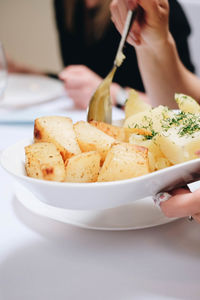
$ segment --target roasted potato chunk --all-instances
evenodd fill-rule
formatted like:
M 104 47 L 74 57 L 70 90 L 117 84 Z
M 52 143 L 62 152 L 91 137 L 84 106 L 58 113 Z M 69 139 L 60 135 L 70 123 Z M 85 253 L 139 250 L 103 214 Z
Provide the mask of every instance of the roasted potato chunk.
M 74 127 L 79 145 L 82 152 L 94 151 L 98 151 L 101 157 L 101 163 L 104 161 L 108 151 L 113 143 L 116 141 L 114 138 L 106 134 L 97 128 L 88 123 L 89 122 L 80 121 L 75 124 Z
M 129 141 L 132 144 L 139 145 L 147 148 L 148 150 L 148 155 L 150 171 L 152 172 L 155 171 L 168 167 L 172 165 L 171 163 L 165 156 L 161 150 L 156 140 L 156 138 L 148 139 L 146 139 L 140 135 L 131 134 Z
M 100 154 L 96 151 L 89 151 L 91 152 L 87 152 L 79 154 L 70 158 L 66 163 L 66 176 L 65 181 L 70 182 L 96 182 L 99 173 L 100 167 L 100 158 L 101 160 Z
M 96 121 L 90 121 L 89 123 L 105 133 L 110 136 L 119 141 L 124 142 L 129 142 L 129 140 L 130 136 L 134 133 L 140 135 L 151 135 L 151 131 L 146 130 L 148 129 L 141 128 L 143 129 L 137 128 L 125 128 L 116 126 L 102 122 Z
M 144 147 L 133 145 L 126 143 L 120 143 L 112 146 L 107 155 L 104 163 L 100 171 L 98 178 L 98 182 L 122 180 L 140 176 L 149 173 L 148 153 L 148 149 Z
M 73 124 L 71 119 L 66 117 L 58 116 L 49 116 L 45 117 L 41 117 L 35 120 L 34 131 L 34 141 L 37 142 L 50 142 L 54 144 L 60 152 L 64 160 L 64 161 L 68 158 L 74 155 L 81 153 L 76 137 L 73 127 Z
M 44 143 L 36 143 L 25 147 L 25 157 L 26 155 L 25 167 L 27 175 L 34 178 L 53 181 L 64 181 L 65 177 L 65 168 L 64 163 L 62 157 L 60 153 L 54 144 L 50 143 Z

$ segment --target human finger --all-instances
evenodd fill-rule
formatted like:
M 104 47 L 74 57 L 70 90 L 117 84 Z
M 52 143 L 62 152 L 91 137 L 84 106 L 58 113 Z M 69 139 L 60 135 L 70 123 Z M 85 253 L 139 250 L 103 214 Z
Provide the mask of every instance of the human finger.
M 86 79 L 82 76 L 78 76 L 75 74 L 67 74 L 63 79 L 65 86 L 68 89 L 80 89 L 86 85 L 87 83 Z
M 124 1 L 121 1 L 121 5 L 119 10 L 119 14 L 120 22 L 122 25 L 123 28 L 124 26 L 127 15 L 128 11 L 128 9 Z M 119 1 L 120 3 L 120 0 Z
M 82 66 L 76 67 L 69 66 L 71 67 L 67 67 L 62 73 L 62 77 L 61 75 L 60 77 L 64 82 L 67 88 L 81 88 L 88 85 L 98 85 L 101 79 L 98 75 L 86 67 Z
M 195 192 L 191 193 L 188 189 L 177 189 L 179 190 L 175 190 L 171 193 L 166 201 L 162 201 L 162 198 L 160 203 L 160 207 L 164 214 L 168 217 L 183 217 L 187 216 L 194 215 L 199 212 L 200 212 L 200 189 Z M 163 192 L 162 195 L 158 196 L 158 198 L 163 196 Z
M 123 25 L 123 21 L 121 20 L 120 9 L 120 5 L 123 5 L 119 3 L 119 0 L 113 0 L 110 5 L 111 17 L 112 22 L 116 25 L 115 26 L 120 33 L 122 33 Z
M 82 90 L 81 92 L 76 89 L 69 89 L 67 92 L 69 97 L 73 100 L 76 107 L 81 109 L 85 109 L 87 108 L 91 97 L 93 92 L 88 89 Z
M 122 33 L 124 26 L 126 18 L 128 11 L 128 9 L 132 9 L 133 11 L 137 5 L 137 0 L 126 1 L 122 0 L 113 0 L 110 7 L 111 7 L 111 18 L 117 29 L 120 33 Z M 127 40 L 130 44 L 135 45 L 133 44 L 138 44 L 140 39 L 140 31 L 138 30 L 137 21 L 135 21 L 129 33 Z M 130 5 L 129 6 L 129 1 L 132 4 Z
M 69 65 L 71 66 L 67 66 L 64 70 L 61 71 L 59 75 L 60 79 L 64 79 L 68 76 L 70 75 L 68 74 L 76 74 L 74 75 L 80 74 L 81 76 L 81 74 L 89 71 L 89 70 L 86 66 L 80 65 Z

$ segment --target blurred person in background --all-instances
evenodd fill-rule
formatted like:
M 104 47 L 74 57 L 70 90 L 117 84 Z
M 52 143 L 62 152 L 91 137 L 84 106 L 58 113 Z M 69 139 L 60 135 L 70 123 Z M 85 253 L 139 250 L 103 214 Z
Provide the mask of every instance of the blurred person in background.
M 92 95 L 103 78 L 105 78 L 113 66 L 113 62 L 117 51 L 121 36 L 110 19 L 110 13 L 109 8 L 111 0 L 54 0 L 57 25 L 60 42 L 60 46 L 63 62 L 66 67 L 60 74 L 60 78 L 64 81 L 68 94 L 74 101 L 77 107 L 86 108 Z M 114 82 L 111 86 L 111 95 L 113 100 L 113 104 L 123 104 L 128 94 L 124 92 L 124 88 L 130 87 L 135 89 L 140 92 L 145 92 L 144 86 L 138 66 L 136 52 L 130 44 L 126 43 L 124 50 L 126 58 L 121 66 L 117 71 L 114 78 Z M 169 0 L 170 11 L 169 20 L 169 28 L 176 42 L 178 52 L 183 63 L 190 71 L 194 72 L 194 67 L 191 61 L 188 44 L 188 38 L 191 32 L 189 24 L 181 6 L 176 0 Z
M 79 108 L 85 109 L 88 105 L 90 98 L 102 80 L 108 74 L 112 67 L 121 36 L 116 29 L 111 19 L 109 6 L 110 7 L 111 0 L 54 0 L 55 18 L 58 31 L 60 47 L 64 69 L 59 76 L 64 82 L 68 95 L 72 98 L 76 106 Z M 124 49 L 124 53 L 126 57 L 122 65 L 115 74 L 114 81 L 111 86 L 111 95 L 114 105 L 118 104 L 122 106 L 127 97 L 127 92 L 128 88 L 133 88 L 140 92 L 147 102 L 150 100 L 144 94 L 145 90 L 138 66 L 137 56 L 135 51 L 132 46 L 126 43 Z M 179 55 L 181 60 L 188 70 L 194 73 L 194 67 L 191 61 L 188 44 L 188 38 L 191 32 L 189 24 L 181 6 L 176 0 L 169 0 L 170 11 L 169 20 L 169 28 L 175 40 Z M 9 66 L 9 71 L 13 72 L 32 73 L 41 75 L 42 73 L 10 61 Z M 161 97 L 160 102 L 164 102 Z
M 174 92 L 181 92 L 190 95 L 200 102 L 200 79 L 186 68 L 181 61 L 177 50 L 175 41 L 169 30 L 170 29 L 168 21 L 169 17 L 169 6 L 167 0 L 113 0 L 111 5 L 112 19 L 117 29 L 122 32 L 126 16 L 128 9 L 133 9 L 138 6 L 142 9 L 143 13 L 133 25 L 128 38 L 129 43 L 135 47 L 139 62 L 140 68 L 148 95 L 153 103 L 159 106 L 161 97 L 169 106 L 174 99 Z M 169 217 L 180 217 L 191 216 L 190 219 L 194 219 L 200 224 L 200 188 L 191 193 L 187 187 L 175 190 L 169 193 L 160 193 L 154 197 L 155 204 L 160 206 L 164 214 Z

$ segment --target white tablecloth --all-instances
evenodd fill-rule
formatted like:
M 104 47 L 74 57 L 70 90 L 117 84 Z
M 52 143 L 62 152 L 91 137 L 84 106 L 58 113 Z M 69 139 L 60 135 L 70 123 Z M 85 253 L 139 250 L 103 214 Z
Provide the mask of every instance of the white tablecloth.
M 176 221 L 169 224 L 147 229 L 114 232 L 87 230 L 58 222 L 36 215 L 24 207 L 16 198 L 14 192 L 13 179 L 0 167 L 0 300 L 102 300 L 135 300 L 145 299 L 150 300 L 175 299 L 200 300 L 200 226 L 194 222 L 190 222 L 185 219 Z M 32 124 L 16 125 L 6 125 L 0 124 L 0 150 L 24 138 L 31 138 L 33 130 Z

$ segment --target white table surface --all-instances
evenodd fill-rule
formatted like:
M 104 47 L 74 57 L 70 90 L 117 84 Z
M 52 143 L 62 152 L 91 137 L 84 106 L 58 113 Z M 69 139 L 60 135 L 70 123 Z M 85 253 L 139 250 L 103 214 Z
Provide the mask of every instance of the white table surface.
M 16 198 L 14 192 L 14 180 L 0 167 L 0 300 L 104 300 L 179 299 L 191 300 L 200 299 L 200 225 L 183 219 L 168 224 L 147 229 L 114 232 L 87 230 L 76 227 L 35 215 L 24 207 Z M 6 125 L 0 124 L 0 150 L 24 138 L 32 137 L 33 125 Z

